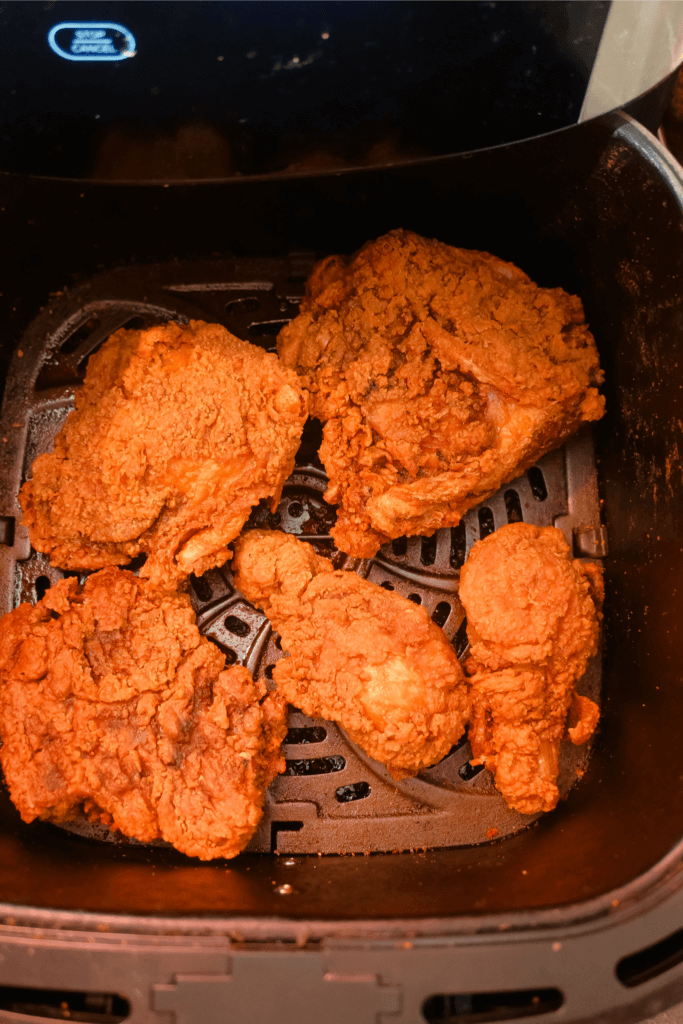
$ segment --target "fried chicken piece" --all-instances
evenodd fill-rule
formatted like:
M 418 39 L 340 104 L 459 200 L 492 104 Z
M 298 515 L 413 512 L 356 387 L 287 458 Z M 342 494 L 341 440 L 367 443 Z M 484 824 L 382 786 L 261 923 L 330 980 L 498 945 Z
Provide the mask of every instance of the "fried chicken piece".
M 24 484 L 19 497 L 34 549 L 51 554 L 51 564 L 70 569 L 90 569 L 125 564 L 142 551 L 149 555 L 141 574 L 167 587 L 193 572 L 199 574 L 229 559 L 228 547 L 259 500 L 270 495 L 276 508 L 284 481 L 292 470 L 306 415 L 306 401 L 295 374 L 279 364 L 276 356 L 233 336 L 223 327 L 193 320 L 188 326 L 172 323 L 143 330 L 118 330 L 90 360 L 83 388 L 76 394 L 76 406 L 56 438 L 53 453 L 40 456 L 33 464 L 33 479 Z
M 82 588 L 74 577 L 58 582 L 35 607 L 25 603 L 0 619 L 0 732 L 3 742 L 0 757 L 12 800 L 27 823 L 39 818 L 63 823 L 82 814 L 144 842 L 162 838 L 187 855 L 205 859 L 236 856 L 248 842 L 261 818 L 266 786 L 284 766 L 279 749 L 286 731 L 286 704 L 280 695 L 270 693 L 241 666 L 224 669 L 224 655 L 198 632 L 188 596 L 159 589 L 128 571 L 108 568 L 89 577 Z
M 310 396 L 310 413 L 324 422 L 324 438 L 320 453 L 330 480 L 325 500 L 341 505 L 333 535 L 338 548 L 356 557 L 372 557 L 383 542 L 405 535 L 428 535 L 440 528 L 457 525 L 464 513 L 560 444 L 584 422 L 601 418 L 605 403 L 594 386 L 603 380 L 593 339 L 585 324 L 581 301 L 561 289 L 538 288 L 520 269 L 486 253 L 458 249 L 399 229 L 365 245 L 354 257 L 332 256 L 315 265 L 299 315 L 279 334 L 278 350 L 284 365 L 295 368 Z
M 574 685 L 584 674 L 588 661 L 597 651 L 603 594 L 602 571 L 596 564 L 574 560 L 561 531 L 551 527 L 541 528 L 522 522 L 505 526 L 475 544 L 461 572 L 460 597 L 466 611 L 471 654 L 467 662 L 473 709 L 469 734 L 474 764 L 484 764 L 495 773 L 496 785 L 511 808 L 526 814 L 552 810 L 560 797 L 557 786 L 559 748 L 570 707 L 577 722 L 568 732 L 574 744 L 584 743 L 594 731 L 599 715 L 599 707 L 586 697 L 575 694 Z
M 320 556 L 306 543 L 284 533 L 253 530 L 243 535 L 235 545 L 235 584 L 249 600 L 263 610 L 281 637 L 282 649 L 290 654 L 277 662 L 273 674 L 280 693 L 305 714 L 337 721 L 355 742 L 372 757 L 385 764 L 395 779 L 410 776 L 442 759 L 464 732 L 469 706 L 466 683 L 453 648 L 423 608 L 350 572 L 335 571 L 330 560 Z

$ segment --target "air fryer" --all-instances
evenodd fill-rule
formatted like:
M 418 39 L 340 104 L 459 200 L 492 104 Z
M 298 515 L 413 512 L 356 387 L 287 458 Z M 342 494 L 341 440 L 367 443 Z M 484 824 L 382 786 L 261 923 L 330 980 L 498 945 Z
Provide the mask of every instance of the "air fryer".
M 231 862 L 198 863 L 166 847 L 127 842 L 101 831 L 22 822 L 3 791 L 0 799 L 0 1019 L 162 1022 L 287 1021 L 469 1022 L 518 1018 L 637 1021 L 683 998 L 681 860 L 683 829 L 680 663 L 683 652 L 677 607 L 683 557 L 680 442 L 683 399 L 678 366 L 683 178 L 679 168 L 649 132 L 625 113 L 608 113 L 532 138 L 460 154 L 443 151 L 445 130 L 430 132 L 434 155 L 310 173 L 276 168 L 214 180 L 121 184 L 85 177 L 54 177 L 49 166 L 10 166 L 0 178 L 5 248 L 3 287 L 5 383 L 2 419 L 0 586 L 4 611 L 62 576 L 30 548 L 15 497 L 36 453 L 48 446 L 69 405 L 90 353 L 117 327 L 199 315 L 269 348 L 281 324 L 295 314 L 307 272 L 316 256 L 348 251 L 398 225 L 465 248 L 485 249 L 519 265 L 542 286 L 560 286 L 581 296 L 606 371 L 607 416 L 468 516 L 462 529 L 388 546 L 367 573 L 422 601 L 457 646 L 462 641 L 457 588 L 459 565 L 474 539 L 512 518 L 560 525 L 579 557 L 603 558 L 607 587 L 603 650 L 588 682 L 603 703 L 600 731 L 589 755 L 564 763 L 563 799 L 555 811 L 529 824 L 505 809 L 486 772 L 470 773 L 464 744 L 428 776 L 394 788 L 334 726 L 293 714 L 285 747 L 288 774 L 277 782 L 252 848 Z M 274 636 L 263 640 L 262 619 L 242 602 L 226 569 L 191 582 L 201 628 L 233 656 L 265 676 L 278 654 Z M 311 423 L 278 513 L 280 526 L 306 537 L 324 536 L 330 525 Z M 648 94 L 651 128 L 666 98 L 666 82 Z M 71 3 L 64 18 L 57 3 L 46 20 L 78 21 Z M 508 5 L 462 4 L 474 12 Z

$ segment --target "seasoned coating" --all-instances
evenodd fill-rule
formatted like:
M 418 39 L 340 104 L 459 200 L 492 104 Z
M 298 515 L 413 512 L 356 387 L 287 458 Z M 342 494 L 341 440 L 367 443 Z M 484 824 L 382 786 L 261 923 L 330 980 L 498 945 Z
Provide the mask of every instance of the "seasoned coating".
M 199 634 L 188 596 L 158 588 L 126 571 L 108 568 L 89 577 L 82 588 L 74 577 L 58 582 L 37 605 L 23 604 L 0 620 L 0 732 L 3 742 L 0 757 L 12 800 L 27 823 L 37 818 L 63 823 L 81 814 L 144 842 L 162 838 L 187 855 L 201 858 L 234 857 L 247 844 L 261 818 L 266 786 L 284 766 L 279 747 L 286 731 L 286 706 L 281 696 L 271 694 L 242 667 L 225 668 L 222 652 Z
M 254 531 L 244 534 L 235 545 L 235 584 L 250 601 L 262 608 L 281 637 L 282 649 L 290 655 L 277 661 L 273 674 L 280 693 L 307 715 L 334 720 L 372 757 L 385 764 L 395 779 L 405 778 L 442 759 L 463 734 L 469 709 L 466 684 L 454 650 L 425 609 L 350 572 L 335 571 L 330 561 L 318 555 L 309 545 L 281 532 Z
M 371 557 L 385 541 L 405 535 L 429 535 L 439 528 L 457 525 L 466 511 L 533 464 L 544 453 L 560 444 L 584 422 L 601 418 L 605 402 L 594 387 L 603 379 L 593 338 L 585 324 L 581 301 L 559 289 L 538 288 L 520 269 L 486 253 L 459 249 L 404 231 L 394 231 L 366 245 L 353 257 L 330 256 L 315 266 L 298 316 L 279 333 L 278 350 L 284 365 L 295 368 L 310 396 L 311 414 L 324 422 L 324 438 L 320 454 L 330 479 L 326 499 L 340 506 L 333 535 L 338 548 L 356 557 Z
M 174 322 L 144 330 L 119 330 L 90 359 L 83 387 L 76 395 L 76 406 L 56 438 L 53 453 L 39 456 L 33 464 L 33 479 L 24 484 L 19 497 L 34 549 L 50 554 L 51 564 L 70 569 L 92 569 L 125 564 L 142 551 L 149 555 L 141 574 L 167 587 L 191 573 L 200 574 L 227 561 L 229 544 L 238 534 L 252 507 L 270 495 L 276 508 L 284 481 L 292 470 L 306 415 L 306 399 L 293 372 L 281 366 L 275 356 L 230 335 L 224 327 L 193 320 L 188 327 Z
M 575 684 L 584 674 L 589 658 L 597 652 L 603 593 L 602 571 L 596 564 L 573 559 L 561 530 L 519 523 L 505 526 L 474 545 L 461 573 L 460 597 L 467 614 L 467 628 L 471 651 L 466 666 L 469 673 L 473 711 L 469 734 L 474 764 L 484 764 L 495 773 L 496 784 L 511 808 L 527 814 L 551 810 L 559 799 L 557 784 L 559 748 L 570 708 L 575 723 L 567 732 L 574 744 L 582 744 L 594 733 L 600 710 L 589 698 L 575 694 Z

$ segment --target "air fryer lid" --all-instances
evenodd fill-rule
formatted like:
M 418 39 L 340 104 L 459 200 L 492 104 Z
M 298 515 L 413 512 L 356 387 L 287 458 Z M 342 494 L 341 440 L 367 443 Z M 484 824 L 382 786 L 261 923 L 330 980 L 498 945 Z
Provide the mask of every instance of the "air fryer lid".
M 0 169 L 24 173 L 104 179 L 201 178 L 389 162 L 412 157 L 470 151 L 526 138 L 577 123 L 610 5 L 608 0 L 589 2 L 435 2 L 369 3 L 355 2 L 195 2 L 3 4 L 0 19 L 2 44 Z

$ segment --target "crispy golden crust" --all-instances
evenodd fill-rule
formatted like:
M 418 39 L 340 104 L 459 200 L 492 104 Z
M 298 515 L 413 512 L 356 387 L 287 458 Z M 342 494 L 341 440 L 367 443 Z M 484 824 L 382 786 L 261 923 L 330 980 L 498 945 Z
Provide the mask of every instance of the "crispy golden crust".
M 578 722 L 569 730 L 569 739 L 578 744 L 585 742 L 595 730 L 600 711 L 592 701 L 575 693 L 575 684 L 585 672 L 589 658 L 597 652 L 603 591 L 600 567 L 573 559 L 561 530 L 520 523 L 505 526 L 474 545 L 461 573 L 460 596 L 466 611 L 471 654 L 466 666 L 469 671 L 473 711 L 469 733 L 474 763 L 485 763 L 496 775 L 496 784 L 511 808 L 529 814 L 553 809 L 559 797 L 557 783 L 559 746 L 571 704 Z
M 310 395 L 311 414 L 325 422 L 321 456 L 329 476 L 328 502 L 341 503 L 334 535 L 338 548 L 357 557 L 371 557 L 382 543 L 405 534 L 431 534 L 438 528 L 456 525 L 466 511 L 566 439 L 582 422 L 599 419 L 605 406 L 595 387 L 603 379 L 593 338 L 585 324 L 581 301 L 559 289 L 540 289 L 519 268 L 485 253 L 457 249 L 406 231 L 396 231 L 366 245 L 352 259 L 330 256 L 314 268 L 299 315 L 279 333 L 278 350 L 284 364 L 296 370 Z
M 76 394 L 76 406 L 55 441 L 54 453 L 39 456 L 19 496 L 34 549 L 50 554 L 52 564 L 71 569 L 92 569 L 124 564 L 141 551 L 149 555 L 141 574 L 169 587 L 192 572 L 200 574 L 227 561 L 229 542 L 238 535 L 254 504 L 270 495 L 277 504 L 284 481 L 292 470 L 307 412 L 306 401 L 294 373 L 280 365 L 276 357 L 229 334 L 224 327 L 193 320 L 188 326 L 172 323 L 142 331 L 118 330 L 90 360 L 83 388 Z
M 261 819 L 265 788 L 284 765 L 279 748 L 286 731 L 286 706 L 281 696 L 271 694 L 242 667 L 224 668 L 224 655 L 198 632 L 188 596 L 158 589 L 127 571 L 109 568 L 89 577 L 82 589 L 75 578 L 58 582 L 35 607 L 25 604 L 0 619 L 0 722 L 2 766 L 13 801 L 27 823 L 37 818 L 63 822 L 81 813 L 142 841 L 164 838 L 182 852 L 203 859 L 235 856 L 246 845 Z
M 403 778 L 441 760 L 463 733 L 469 709 L 466 683 L 453 648 L 424 609 L 349 572 L 335 571 L 328 560 L 316 554 L 308 544 L 280 532 L 250 531 L 235 544 L 235 583 L 245 596 L 263 609 L 281 636 L 282 647 L 290 656 L 278 661 L 273 674 L 281 694 L 307 715 L 334 720 L 372 757 L 384 763 L 395 778 Z

